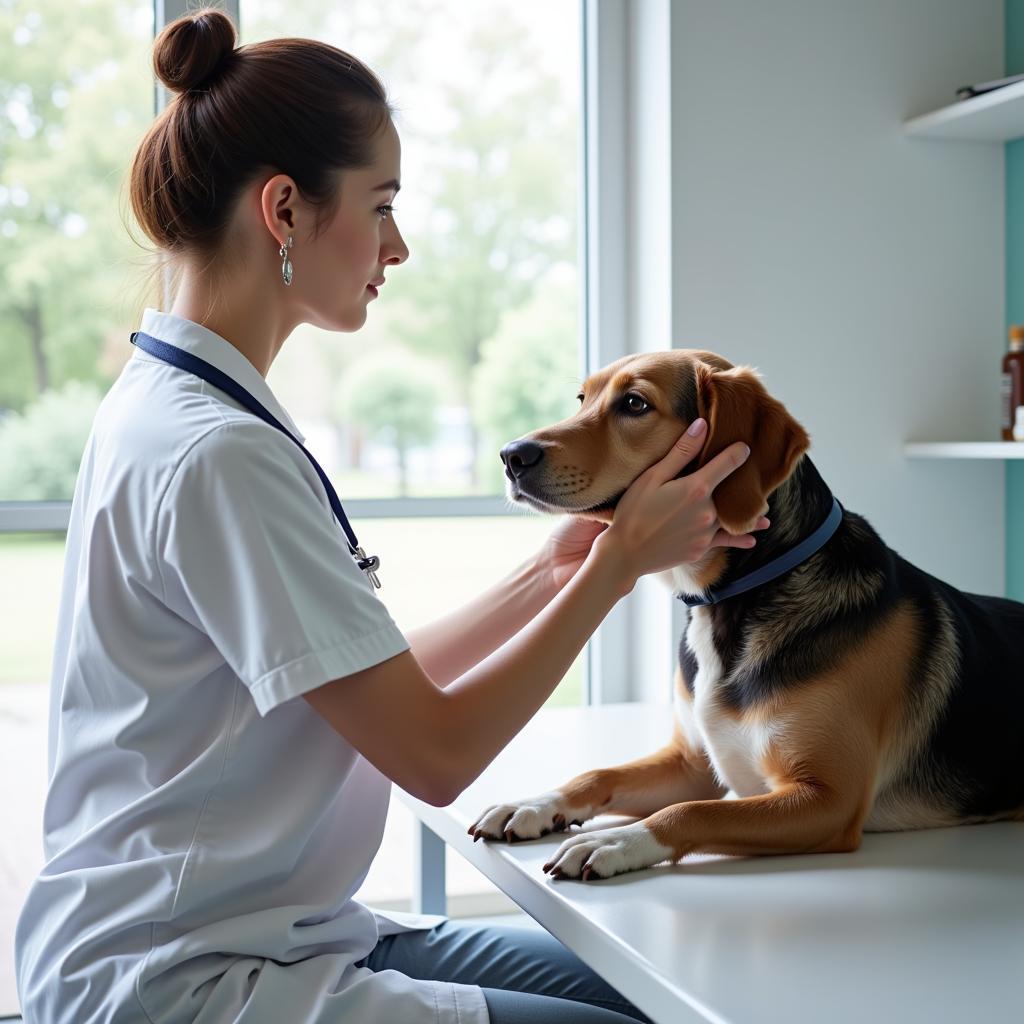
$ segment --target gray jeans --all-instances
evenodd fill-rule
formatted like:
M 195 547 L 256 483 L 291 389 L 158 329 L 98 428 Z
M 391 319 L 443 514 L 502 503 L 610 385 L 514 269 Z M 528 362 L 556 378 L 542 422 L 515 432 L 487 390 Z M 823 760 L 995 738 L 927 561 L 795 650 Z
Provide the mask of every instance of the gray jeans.
M 481 986 L 492 1024 L 629 1024 L 636 1021 L 649 1023 L 649 1019 L 551 935 L 537 928 L 508 925 L 482 925 L 449 919 L 434 929 L 396 934 L 380 940 L 370 955 L 358 964 L 373 970 L 393 969 L 412 978 Z

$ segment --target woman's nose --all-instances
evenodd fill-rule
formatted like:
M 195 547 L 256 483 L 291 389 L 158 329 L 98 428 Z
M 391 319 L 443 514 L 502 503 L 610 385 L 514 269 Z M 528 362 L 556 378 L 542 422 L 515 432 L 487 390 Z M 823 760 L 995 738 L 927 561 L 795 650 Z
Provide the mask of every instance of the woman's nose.
M 393 227 L 393 234 L 382 247 L 382 263 L 392 265 L 398 265 L 405 262 L 409 255 L 409 250 L 400 232 L 397 227 Z

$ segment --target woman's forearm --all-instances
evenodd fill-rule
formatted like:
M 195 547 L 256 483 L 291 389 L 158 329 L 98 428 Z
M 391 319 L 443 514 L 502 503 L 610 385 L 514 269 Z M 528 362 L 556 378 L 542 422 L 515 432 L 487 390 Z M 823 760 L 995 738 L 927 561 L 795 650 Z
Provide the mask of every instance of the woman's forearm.
M 611 607 L 636 584 L 632 560 L 609 552 L 604 557 L 592 552 L 582 567 L 538 614 L 494 652 L 442 689 L 426 672 L 412 652 L 404 652 L 365 669 L 331 681 L 304 694 L 311 706 L 382 773 L 412 794 L 431 803 L 447 804 L 471 783 L 546 700 Z
M 438 745 L 438 763 L 447 763 L 442 790 L 451 798 L 468 785 L 536 712 L 567 672 L 591 635 L 618 600 L 632 589 L 636 579 L 613 547 L 591 553 L 575 576 L 560 588 L 539 556 L 526 560 L 504 579 L 470 603 L 435 622 L 407 634 L 413 655 L 433 682 L 443 690 L 442 704 L 431 732 Z
M 536 712 L 568 670 L 582 648 L 616 602 L 631 590 L 637 578 L 618 560 L 591 556 L 564 588 L 531 621 L 497 651 L 473 667 L 442 692 L 445 710 L 437 715 L 439 748 L 448 759 L 452 797 L 471 782 Z
M 536 557 L 531 557 L 496 584 L 465 605 L 433 622 L 405 633 L 414 656 L 434 682 L 444 687 L 490 655 L 534 618 L 558 592 L 551 573 L 543 569 Z

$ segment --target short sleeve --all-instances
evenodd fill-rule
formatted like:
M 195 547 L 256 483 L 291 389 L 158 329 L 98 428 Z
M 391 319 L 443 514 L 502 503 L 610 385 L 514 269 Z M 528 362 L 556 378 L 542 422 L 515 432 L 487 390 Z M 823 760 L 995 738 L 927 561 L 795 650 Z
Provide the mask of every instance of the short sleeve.
M 257 421 L 221 424 L 192 445 L 175 470 L 158 506 L 155 538 L 157 562 L 167 606 L 207 634 L 219 653 L 250 691 L 260 714 L 331 680 L 362 670 L 407 650 L 409 645 L 349 552 L 345 536 L 330 510 L 323 487 L 305 456 L 286 436 Z

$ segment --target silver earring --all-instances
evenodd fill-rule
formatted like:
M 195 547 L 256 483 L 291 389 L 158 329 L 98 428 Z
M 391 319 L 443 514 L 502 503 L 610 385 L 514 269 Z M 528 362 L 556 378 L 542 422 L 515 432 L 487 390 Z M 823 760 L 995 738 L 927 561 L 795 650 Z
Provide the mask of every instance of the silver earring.
M 293 277 L 293 267 L 288 254 L 288 249 L 293 243 L 293 238 L 289 235 L 286 243 L 281 245 L 279 250 L 279 254 L 282 258 L 282 263 L 281 272 L 283 281 L 286 286 L 291 284 Z

